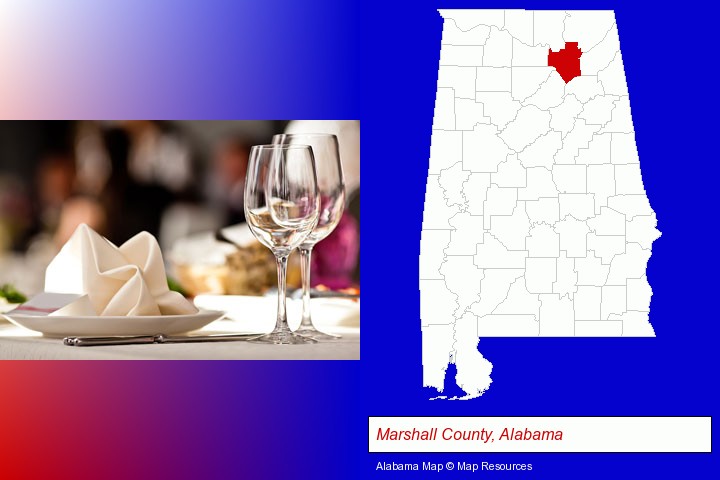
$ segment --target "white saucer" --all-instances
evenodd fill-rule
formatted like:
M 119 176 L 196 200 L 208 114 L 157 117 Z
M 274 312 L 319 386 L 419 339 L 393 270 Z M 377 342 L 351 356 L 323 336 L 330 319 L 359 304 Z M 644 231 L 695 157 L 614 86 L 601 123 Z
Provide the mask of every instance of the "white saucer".
M 188 315 L 142 316 L 125 316 L 121 317 L 109 316 L 37 316 L 18 314 L 4 314 L 3 316 L 16 325 L 38 332 L 50 337 L 81 336 L 151 335 L 162 333 L 169 335 L 179 334 L 197 330 L 222 317 L 224 312 L 209 310 L 202 310 L 196 314 Z
M 226 312 L 228 318 L 241 323 L 244 329 L 251 331 L 267 332 L 271 331 L 275 324 L 277 312 L 277 296 L 259 296 L 221 295 L 203 294 L 195 297 L 194 302 L 198 308 L 220 310 Z M 320 328 L 360 328 L 360 303 L 345 299 L 324 298 L 311 300 L 313 322 Z M 293 329 L 297 328 L 301 320 L 302 304 L 300 300 L 287 299 L 287 313 L 289 326 Z
M 5 303 L 4 301 L 0 301 L 0 321 L 5 320 L 2 316 L 5 312 L 8 312 L 16 308 L 21 304 L 17 304 Z

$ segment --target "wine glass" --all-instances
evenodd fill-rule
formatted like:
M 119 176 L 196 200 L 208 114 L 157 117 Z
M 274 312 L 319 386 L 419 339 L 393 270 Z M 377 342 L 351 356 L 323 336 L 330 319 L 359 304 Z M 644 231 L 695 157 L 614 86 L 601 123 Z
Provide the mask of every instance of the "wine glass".
M 311 316 L 310 301 L 310 274 L 312 250 L 315 244 L 328 236 L 336 227 L 343 213 L 345 200 L 345 190 L 343 172 L 339 154 L 338 141 L 336 135 L 326 134 L 281 134 L 274 136 L 273 143 L 283 145 L 308 145 L 312 147 L 316 168 L 320 201 L 319 219 L 317 225 L 299 246 L 301 257 L 301 268 L 303 295 L 302 321 L 295 333 L 316 339 L 334 339 L 340 336 L 321 332 L 314 327 Z
M 314 159 L 312 149 L 306 145 L 260 145 L 251 147 L 244 195 L 246 219 L 252 233 L 261 243 L 271 249 L 276 258 L 278 271 L 278 298 L 277 319 L 275 328 L 271 333 L 249 340 L 256 343 L 289 344 L 316 343 L 313 339 L 293 333 L 288 326 L 286 311 L 286 273 L 288 257 L 293 249 L 297 248 L 306 238 L 317 224 L 319 216 L 319 199 Z

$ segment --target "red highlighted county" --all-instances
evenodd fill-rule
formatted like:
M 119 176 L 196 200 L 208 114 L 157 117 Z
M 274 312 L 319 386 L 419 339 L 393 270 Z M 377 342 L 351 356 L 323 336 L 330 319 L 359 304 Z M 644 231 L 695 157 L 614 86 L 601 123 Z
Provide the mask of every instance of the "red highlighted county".
M 548 66 L 554 67 L 560 75 L 563 80 L 568 83 L 574 78 L 581 75 L 580 66 L 580 59 L 582 52 L 578 47 L 578 42 L 566 42 L 565 47 L 557 52 L 553 52 L 550 48 L 548 55 Z

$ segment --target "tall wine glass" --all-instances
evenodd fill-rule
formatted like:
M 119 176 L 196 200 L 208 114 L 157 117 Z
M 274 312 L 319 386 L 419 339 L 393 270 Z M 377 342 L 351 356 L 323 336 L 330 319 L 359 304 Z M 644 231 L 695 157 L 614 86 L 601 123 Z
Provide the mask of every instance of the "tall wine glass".
M 261 243 L 271 249 L 276 258 L 278 273 L 278 298 L 277 317 L 275 329 L 271 333 L 249 340 L 257 343 L 290 344 L 315 343 L 313 339 L 295 334 L 290 329 L 287 322 L 286 307 L 286 273 L 288 257 L 293 249 L 298 247 L 312 231 L 317 224 L 319 216 L 319 199 L 314 159 L 312 149 L 305 145 L 260 145 L 251 147 L 248 166 L 244 197 L 246 219 L 252 233 Z
M 310 303 L 310 274 L 312 250 L 315 244 L 328 236 L 336 227 L 343 213 L 345 200 L 345 189 L 343 172 L 339 154 L 338 141 L 336 135 L 326 134 L 280 134 L 273 137 L 273 143 L 287 146 L 298 145 L 308 145 L 312 147 L 316 168 L 320 201 L 319 219 L 317 225 L 300 245 L 302 285 L 303 291 L 303 310 L 301 323 L 295 333 L 316 339 L 332 339 L 340 337 L 317 330 L 312 321 Z

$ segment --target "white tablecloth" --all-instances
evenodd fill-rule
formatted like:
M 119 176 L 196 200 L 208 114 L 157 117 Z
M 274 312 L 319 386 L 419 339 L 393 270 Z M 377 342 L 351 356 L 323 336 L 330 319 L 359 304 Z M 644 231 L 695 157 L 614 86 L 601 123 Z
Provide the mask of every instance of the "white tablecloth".
M 354 360 L 359 359 L 359 328 L 345 327 L 325 328 L 328 332 L 342 334 L 342 339 L 319 343 L 300 345 L 275 345 L 253 344 L 242 341 L 205 343 L 135 345 L 89 347 L 72 347 L 63 345 L 62 340 L 46 338 L 0 319 L 0 359 L 28 360 L 33 359 L 61 360 L 113 360 L 228 359 L 254 359 L 261 360 L 284 359 L 301 360 L 319 359 Z M 203 334 L 241 332 L 245 331 L 238 322 L 227 320 L 220 320 L 197 332 Z

